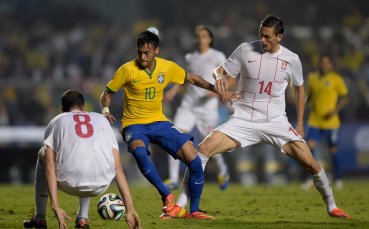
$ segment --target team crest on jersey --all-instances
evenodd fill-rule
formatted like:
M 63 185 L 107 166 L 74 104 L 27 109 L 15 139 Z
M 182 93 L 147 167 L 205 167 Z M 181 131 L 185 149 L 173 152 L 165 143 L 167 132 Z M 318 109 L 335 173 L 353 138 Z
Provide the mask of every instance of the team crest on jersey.
M 158 83 L 160 84 L 164 83 L 165 77 L 165 73 L 161 72 L 158 74 Z

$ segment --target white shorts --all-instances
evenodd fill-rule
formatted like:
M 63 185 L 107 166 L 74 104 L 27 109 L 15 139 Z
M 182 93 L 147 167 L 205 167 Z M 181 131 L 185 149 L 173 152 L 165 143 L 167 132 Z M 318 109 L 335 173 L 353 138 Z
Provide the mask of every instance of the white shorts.
M 60 189 L 66 193 L 72 195 L 82 197 L 90 197 L 97 196 L 106 191 L 109 186 L 109 183 L 108 185 L 96 186 L 88 186 L 72 187 L 65 182 L 59 182 L 58 180 L 57 184 Z M 43 164 L 45 164 L 45 153 L 46 147 L 42 146 L 39 151 L 38 154 L 38 159 L 42 161 Z
M 246 121 L 238 118 L 230 118 L 229 121 L 220 126 L 216 128 L 213 132 L 217 131 L 221 132 L 234 139 L 241 143 L 241 147 L 244 147 L 263 142 L 271 144 L 281 149 L 283 153 L 282 146 L 287 143 L 294 141 L 300 141 L 305 142 L 305 140 L 299 135 L 297 133 L 288 121 L 283 122 L 269 123 L 259 123 Z
M 110 185 L 94 186 L 88 186 L 72 187 L 67 184 L 68 183 L 62 182 L 58 182 L 58 187 L 64 192 L 70 195 L 72 195 L 82 197 L 92 197 L 97 196 L 101 194 L 106 191 L 109 186 Z
M 181 105 L 177 110 L 174 120 L 173 124 L 179 129 L 186 132 L 189 132 L 196 126 L 201 135 L 206 136 L 217 126 L 219 118 L 218 110 L 205 110 L 202 108 L 187 108 Z

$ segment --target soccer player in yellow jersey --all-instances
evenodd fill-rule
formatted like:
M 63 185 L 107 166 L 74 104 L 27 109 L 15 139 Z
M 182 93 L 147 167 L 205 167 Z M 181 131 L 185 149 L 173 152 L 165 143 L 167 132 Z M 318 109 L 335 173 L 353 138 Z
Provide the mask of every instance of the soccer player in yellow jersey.
M 343 185 L 342 180 L 342 173 L 340 156 L 337 152 L 338 132 L 340 125 L 339 113 L 348 103 L 348 90 L 342 77 L 333 70 L 333 64 L 329 55 L 325 54 L 321 56 L 319 63 L 319 72 L 311 73 L 308 78 L 307 88 L 308 90 L 308 101 L 310 104 L 311 110 L 308 121 L 308 126 L 307 141 L 312 153 L 316 149 L 317 143 L 322 141 L 325 137 L 332 158 L 332 162 L 335 174 L 336 188 L 342 188 Z
M 190 191 L 190 212 L 187 216 L 185 209 L 179 208 L 181 212 L 175 215 L 193 218 L 214 219 L 212 217 L 199 210 L 199 203 L 203 187 L 204 177 L 201 161 L 192 143 L 192 136 L 180 132 L 168 120 L 162 112 L 162 104 L 163 92 L 168 83 L 182 84 L 186 81 L 190 83 L 216 93 L 224 100 L 229 100 L 233 95 L 227 92 L 220 93 L 221 89 L 217 89 L 211 84 L 200 77 L 187 72 L 175 63 L 158 57 L 159 49 L 159 37 L 155 34 L 149 31 L 144 31 L 137 36 L 137 58 L 121 66 L 117 71 L 107 86 L 101 97 L 102 112 L 109 120 L 112 123 L 116 119 L 109 113 L 110 97 L 121 88 L 124 90 L 124 109 L 122 123 L 122 134 L 129 151 L 134 157 L 141 172 L 151 184 L 153 184 L 161 195 L 163 203 L 163 210 L 162 219 L 171 218 L 166 213 L 176 208 L 174 196 L 163 183 L 154 165 L 150 159 L 148 148 L 150 143 L 155 143 L 161 146 L 174 158 L 182 161 L 188 166 L 189 172 L 189 178 L 188 187 Z

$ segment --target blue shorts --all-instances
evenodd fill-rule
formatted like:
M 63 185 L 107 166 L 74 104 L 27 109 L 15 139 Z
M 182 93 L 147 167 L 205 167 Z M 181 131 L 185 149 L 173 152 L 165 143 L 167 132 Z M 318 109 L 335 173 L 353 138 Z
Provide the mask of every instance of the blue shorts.
M 333 147 L 337 146 L 338 142 L 338 135 L 339 129 L 323 129 L 311 127 L 309 125 L 307 135 L 307 140 L 314 140 L 320 142 L 322 142 L 326 137 L 327 142 L 329 147 Z
M 173 124 L 168 121 L 163 121 L 161 122 L 156 122 L 148 124 L 139 124 L 131 125 L 127 127 L 122 130 L 122 135 L 125 142 L 128 148 L 133 141 L 138 140 L 142 140 L 148 149 L 150 143 L 158 144 L 174 158 L 177 159 L 177 153 L 188 140 L 194 141 L 191 135 L 180 132 Z

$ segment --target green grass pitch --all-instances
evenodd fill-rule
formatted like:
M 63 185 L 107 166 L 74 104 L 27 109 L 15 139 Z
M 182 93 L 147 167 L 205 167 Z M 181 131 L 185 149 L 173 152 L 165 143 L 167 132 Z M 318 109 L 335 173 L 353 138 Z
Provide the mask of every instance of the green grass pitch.
M 328 216 L 319 193 L 314 189 L 307 191 L 301 191 L 298 184 L 289 184 L 285 186 L 261 186 L 246 188 L 233 183 L 225 192 L 220 191 L 216 185 L 207 184 L 204 188 L 201 207 L 210 214 L 216 217 L 215 221 L 176 219 L 168 221 L 163 221 L 158 218 L 161 213 L 161 202 L 159 196 L 154 188 L 150 186 L 136 186 L 130 187 L 136 209 L 140 215 L 143 228 L 177 229 L 184 228 L 196 229 L 201 228 L 301 228 L 316 228 L 320 229 L 329 228 L 369 228 L 369 180 L 346 182 L 344 190 L 334 190 L 337 204 L 350 214 L 353 219 L 335 219 Z M 22 223 L 34 209 L 34 191 L 32 185 L 14 187 L 6 185 L 0 185 L 0 228 L 23 228 Z M 91 199 L 91 205 L 89 215 L 91 228 L 127 228 L 125 221 L 109 221 L 100 219 L 96 210 L 96 204 L 100 198 L 96 197 Z M 61 207 L 65 209 L 72 218 L 78 209 L 78 198 L 59 192 L 59 199 Z M 48 201 L 47 220 L 49 228 L 57 228 L 57 222 Z M 116 185 L 112 184 L 109 192 L 117 193 Z M 68 228 L 74 228 L 74 222 L 68 222 Z M 173 194 L 178 195 L 178 190 Z

